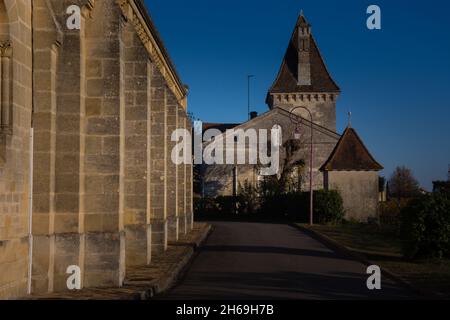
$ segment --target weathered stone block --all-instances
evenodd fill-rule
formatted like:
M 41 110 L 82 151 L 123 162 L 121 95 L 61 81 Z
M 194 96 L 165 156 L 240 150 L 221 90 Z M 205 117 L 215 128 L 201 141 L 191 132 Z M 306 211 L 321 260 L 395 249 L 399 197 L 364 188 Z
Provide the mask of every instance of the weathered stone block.
M 144 224 L 140 225 L 135 225 L 131 226 L 129 225 L 125 227 L 126 241 L 126 266 L 128 267 L 133 266 L 146 265 L 148 260 L 147 239 L 147 226 Z
M 88 287 L 116 287 L 121 285 L 123 272 L 121 269 L 121 235 L 118 232 L 114 233 L 86 233 L 85 265 L 84 284 Z

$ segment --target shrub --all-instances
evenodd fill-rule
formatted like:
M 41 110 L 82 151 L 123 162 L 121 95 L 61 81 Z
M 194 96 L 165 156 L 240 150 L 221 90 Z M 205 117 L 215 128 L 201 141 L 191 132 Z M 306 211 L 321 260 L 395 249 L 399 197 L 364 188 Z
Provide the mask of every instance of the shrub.
M 437 193 L 441 193 L 450 194 L 450 181 L 433 181 L 433 192 Z
M 420 191 L 419 184 L 417 180 L 413 175 L 411 170 L 404 166 L 400 166 L 395 169 L 391 176 L 389 180 L 389 188 L 390 192 L 389 196 L 397 198 L 412 198 L 416 197 L 420 195 Z
M 262 205 L 262 213 L 266 216 L 273 216 L 276 212 L 280 218 L 285 218 L 299 222 L 309 222 L 309 192 L 294 192 L 285 194 L 269 197 L 264 197 Z M 331 223 L 335 224 L 341 222 L 344 216 L 343 201 L 338 191 L 332 190 L 330 191 L 320 190 L 314 192 L 314 210 L 313 214 L 315 223 Z
M 238 206 L 238 214 L 253 214 L 257 211 L 258 207 L 258 200 L 259 202 L 257 191 L 255 187 L 254 187 L 246 180 L 243 184 L 239 183 Z
M 403 251 L 407 258 L 421 258 L 430 257 L 439 259 L 450 254 L 450 197 L 445 194 L 430 194 L 413 200 L 401 211 L 401 234 L 404 241 Z
M 263 216 L 268 217 L 278 218 L 292 220 L 297 221 L 306 222 L 308 210 L 308 204 L 306 196 L 306 193 L 293 192 L 284 194 L 267 196 L 262 198 L 261 206 L 260 211 Z
M 218 208 L 220 214 L 225 215 L 233 215 L 237 214 L 238 204 L 238 197 L 232 196 L 219 196 L 215 198 Z
M 284 196 L 284 201 L 285 215 L 288 219 L 300 222 L 307 222 L 309 218 L 309 193 L 303 192 L 292 192 Z
M 400 224 L 401 217 L 401 213 L 402 209 L 406 207 L 410 199 L 390 199 L 389 201 L 383 202 L 379 204 L 379 221 L 380 225 L 385 225 L 392 226 L 397 228 Z
M 338 191 L 334 190 L 319 190 L 314 192 L 314 214 L 315 222 L 321 223 L 325 224 L 326 223 L 336 224 L 341 222 L 344 217 L 344 213 L 343 200 L 341 196 Z
M 201 215 L 217 217 L 253 216 L 258 215 L 259 217 L 289 220 L 300 222 L 309 222 L 309 192 L 295 192 L 280 194 L 268 194 L 259 198 L 253 188 L 244 185 L 240 190 L 239 196 L 219 196 L 215 198 L 211 198 L 195 199 L 194 203 L 195 213 Z M 321 190 L 314 192 L 314 219 L 315 223 L 339 223 L 343 218 L 344 214 L 343 205 L 343 201 L 340 195 L 337 191 L 327 191 Z
M 220 217 L 236 215 L 239 204 L 238 197 L 230 196 L 219 196 L 215 198 L 211 197 L 200 198 L 196 197 L 194 199 L 194 214 L 199 217 L 213 217 L 220 218 Z
M 198 197 L 194 197 L 193 201 L 194 209 L 194 214 L 198 216 L 199 215 L 205 215 L 216 214 L 220 211 L 216 202 L 213 198 L 206 197 L 202 198 Z

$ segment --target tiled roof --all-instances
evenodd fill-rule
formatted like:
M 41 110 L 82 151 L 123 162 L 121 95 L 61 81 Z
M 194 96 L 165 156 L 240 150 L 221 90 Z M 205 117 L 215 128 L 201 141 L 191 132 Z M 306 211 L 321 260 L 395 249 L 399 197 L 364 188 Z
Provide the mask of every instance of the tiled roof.
M 330 156 L 321 168 L 320 171 L 378 171 L 384 169 L 372 156 L 361 140 L 356 132 L 353 128 L 347 128 L 338 142 Z
M 203 123 L 203 127 L 202 128 L 203 132 L 204 132 L 209 129 L 217 129 L 223 133 L 227 130 L 235 127 L 241 125 L 238 123 Z
M 300 15 L 291 38 L 277 77 L 268 93 L 320 92 L 340 92 L 340 89 L 331 77 L 321 56 L 320 52 L 312 35 L 310 37 L 310 45 L 311 85 L 298 85 L 298 65 L 299 53 L 298 34 L 298 27 L 307 24 L 306 20 L 303 15 Z

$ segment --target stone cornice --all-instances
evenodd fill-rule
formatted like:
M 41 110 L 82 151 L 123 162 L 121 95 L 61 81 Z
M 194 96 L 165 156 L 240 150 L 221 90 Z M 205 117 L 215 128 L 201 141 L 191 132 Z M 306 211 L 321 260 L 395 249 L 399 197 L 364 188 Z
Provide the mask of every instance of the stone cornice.
M 187 94 L 186 89 L 181 82 L 172 65 L 169 58 L 159 44 L 154 32 L 151 28 L 142 15 L 140 10 L 136 5 L 135 0 L 116 0 L 121 9 L 124 16 L 133 26 L 149 54 L 151 60 L 155 64 L 166 81 L 168 86 L 175 96 L 179 104 L 186 110 L 187 106 Z

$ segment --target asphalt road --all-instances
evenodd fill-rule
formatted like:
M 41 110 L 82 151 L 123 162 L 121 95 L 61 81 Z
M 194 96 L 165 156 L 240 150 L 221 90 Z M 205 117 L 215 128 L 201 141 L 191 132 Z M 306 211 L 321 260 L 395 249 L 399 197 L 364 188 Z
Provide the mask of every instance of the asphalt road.
M 381 290 L 368 290 L 366 284 L 367 277 L 366 266 L 360 263 L 339 255 L 306 234 L 290 226 L 282 224 L 272 224 L 233 222 L 217 222 L 213 224 L 215 229 L 187 272 L 183 280 L 163 298 L 168 299 L 317 299 L 395 299 L 414 298 L 413 294 L 388 278 L 381 278 Z

